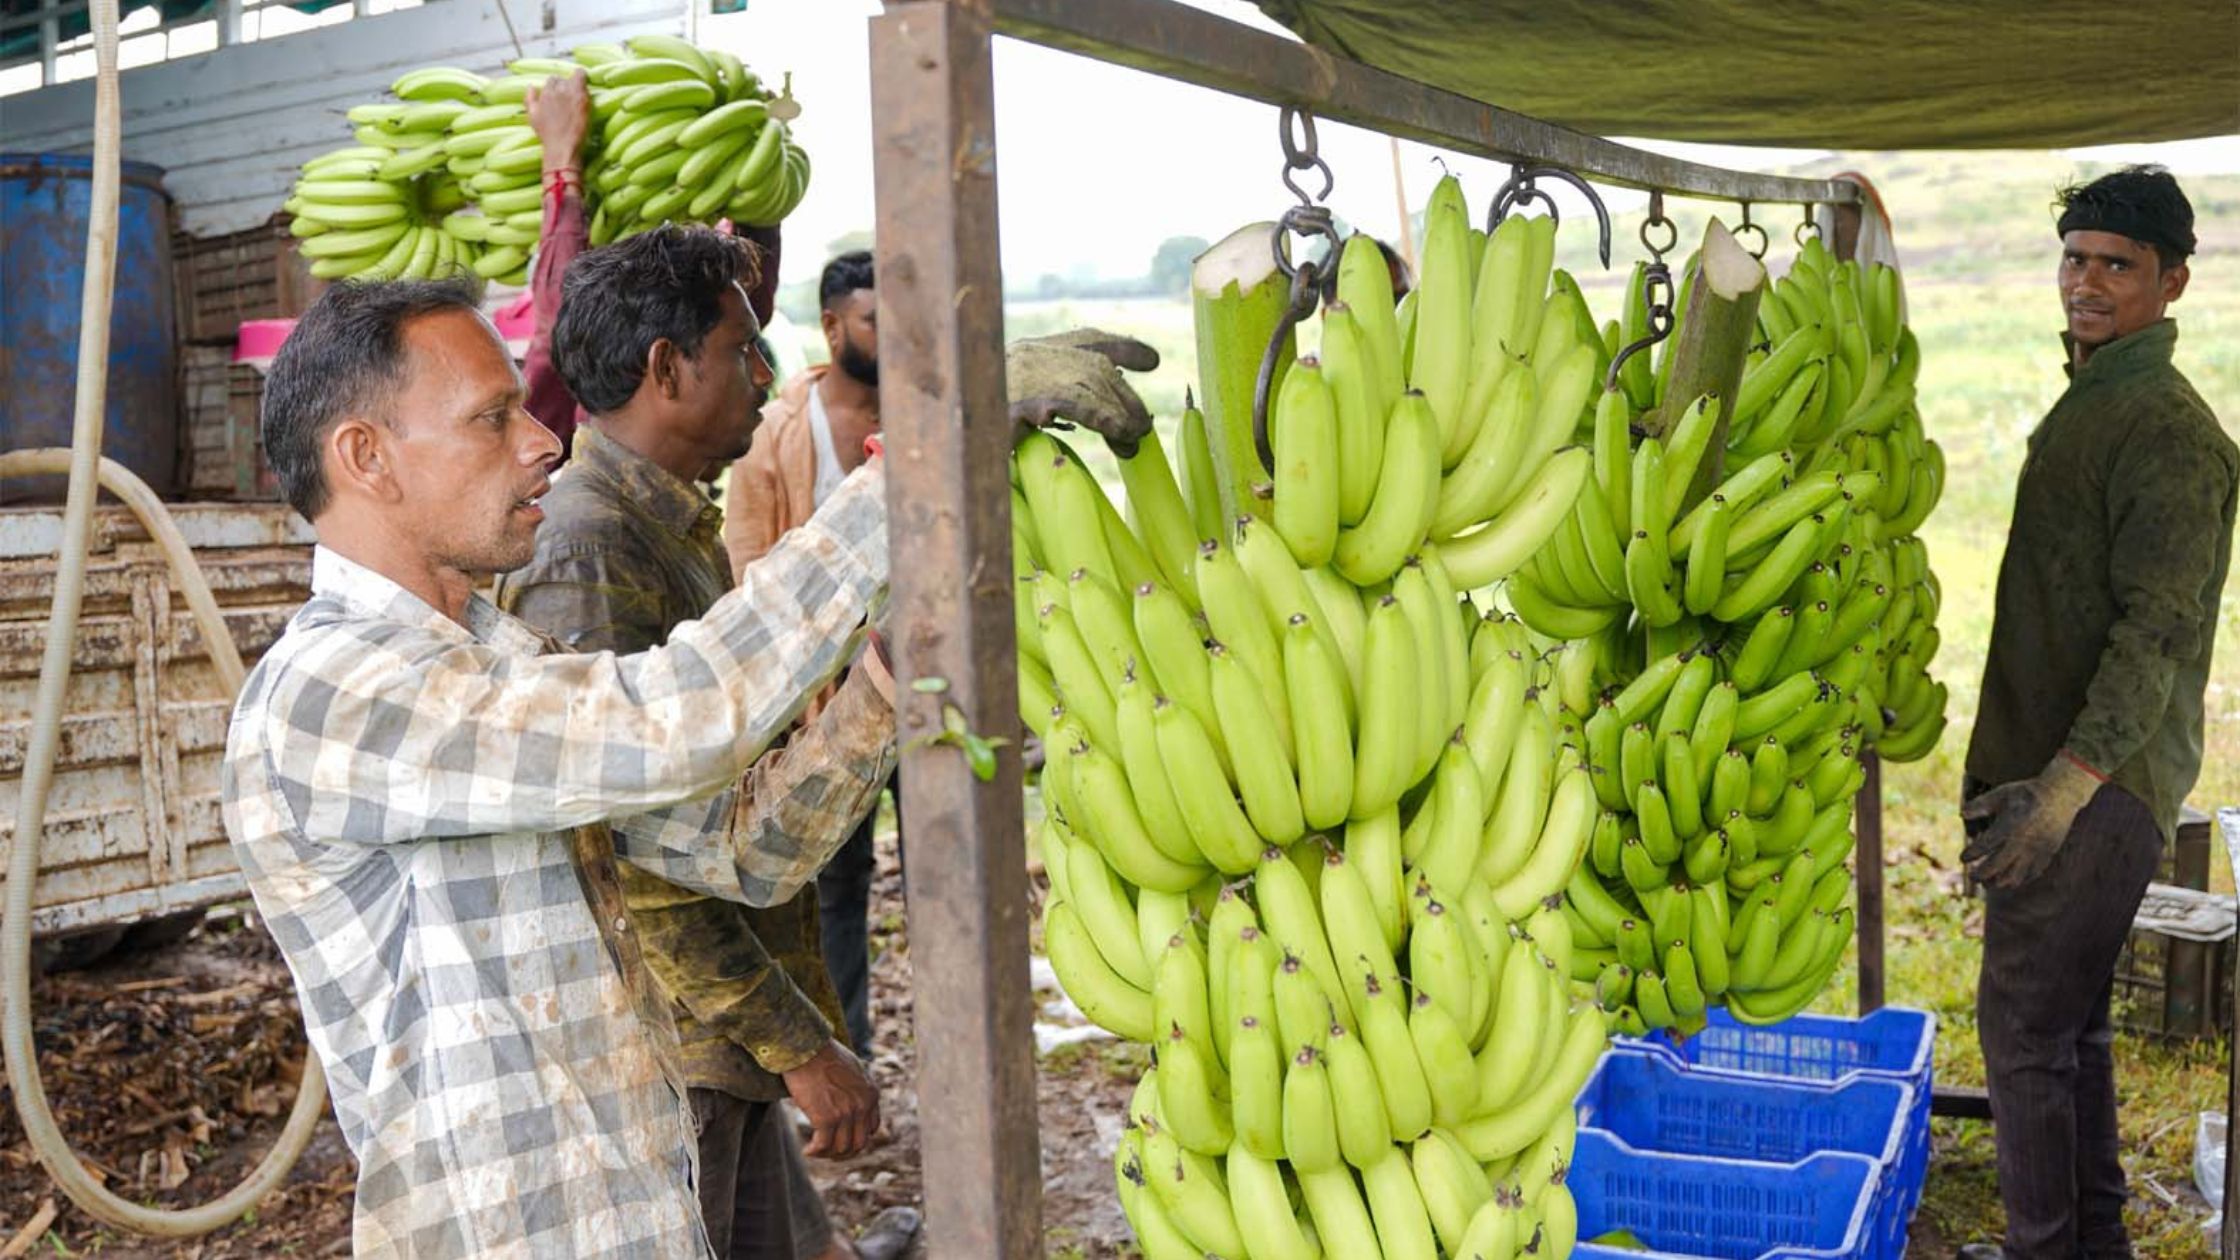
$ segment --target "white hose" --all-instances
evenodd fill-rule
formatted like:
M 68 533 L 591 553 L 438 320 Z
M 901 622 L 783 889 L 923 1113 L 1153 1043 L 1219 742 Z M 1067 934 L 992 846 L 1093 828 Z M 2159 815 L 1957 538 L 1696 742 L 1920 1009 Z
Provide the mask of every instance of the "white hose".
M 164 550 L 228 692 L 238 691 L 243 675 L 240 658 L 190 550 L 152 491 L 129 471 L 100 457 L 116 252 L 121 136 L 117 68 L 117 1 L 93 0 L 90 9 L 97 59 L 95 134 L 72 444 L 68 452 L 48 449 L 0 455 L 0 476 L 68 470 L 68 488 L 55 586 L 23 775 L 0 937 L 0 1035 L 16 1107 L 31 1145 L 54 1180 L 85 1212 L 112 1226 L 163 1237 L 194 1237 L 239 1219 L 285 1178 L 307 1144 L 324 1108 L 325 1081 L 315 1054 L 307 1053 L 295 1105 L 275 1146 L 242 1183 L 217 1201 L 182 1211 L 150 1208 L 123 1198 L 103 1186 L 75 1157 L 55 1121 L 39 1076 L 30 1016 L 30 922 L 46 814 L 82 597 L 97 481 L 124 500 Z

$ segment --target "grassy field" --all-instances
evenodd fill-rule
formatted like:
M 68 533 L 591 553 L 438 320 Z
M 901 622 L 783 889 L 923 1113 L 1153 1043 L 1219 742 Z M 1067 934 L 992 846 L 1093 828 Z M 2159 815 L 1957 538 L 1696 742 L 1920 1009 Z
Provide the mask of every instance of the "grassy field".
M 2064 387 L 2053 276 L 2057 254 L 2048 206 L 2055 187 L 2081 174 L 2054 154 L 1844 154 L 1811 173 L 1860 170 L 1873 176 L 1896 217 L 1912 323 L 1925 351 L 1921 395 L 1927 429 L 1948 453 L 1951 475 L 1943 503 L 1924 531 L 1945 590 L 1944 649 L 1933 671 L 1952 685 L 1951 732 L 1929 759 L 1890 771 L 1886 786 L 1890 999 L 1939 1015 L 1939 1079 L 1964 1086 L 1983 1082 L 1971 1009 L 1980 947 L 1981 905 L 1961 896 L 1954 803 L 1990 624 L 1990 600 L 2025 438 Z M 2131 1221 L 2139 1254 L 2172 1260 L 2213 1255 L 2190 1184 L 2195 1113 L 2223 1106 L 2227 1052 L 2224 1042 L 2178 1043 L 2125 1034 L 2118 1043 L 2122 1124 L 2133 1193 Z M 2179 364 L 2229 427 L 2240 425 L 2240 178 L 2188 179 L 2202 241 L 2190 292 L 2173 311 L 2181 323 Z M 1989 1125 L 1939 1120 L 1936 1161 L 1916 1232 L 1949 1244 L 1997 1237 L 2001 1228 Z M 1160 349 L 1166 361 L 1141 385 L 1160 416 L 1173 418 L 1193 370 L 1189 310 L 1177 302 L 1021 304 L 1010 311 L 1014 335 L 1087 324 L 1135 333 Z M 2240 667 L 2233 651 L 2240 607 L 2238 578 L 2222 605 L 2221 652 L 2208 697 L 2207 756 L 2192 803 L 2207 810 L 2240 800 Z M 1589 237 L 1567 228 L 1558 258 L 1580 273 L 1600 317 L 1614 313 L 1615 283 L 1590 276 Z M 1676 204 L 1683 240 L 1698 240 L 1705 214 L 1732 209 Z M 1850 1012 L 1854 991 L 1847 974 L 1820 1004 L 1825 1011 Z M 1631 244 L 1635 222 L 1619 221 L 1617 240 Z M 1761 220 L 1787 225 L 1790 216 L 1761 213 Z M 1771 256 L 1778 270 L 1786 242 Z

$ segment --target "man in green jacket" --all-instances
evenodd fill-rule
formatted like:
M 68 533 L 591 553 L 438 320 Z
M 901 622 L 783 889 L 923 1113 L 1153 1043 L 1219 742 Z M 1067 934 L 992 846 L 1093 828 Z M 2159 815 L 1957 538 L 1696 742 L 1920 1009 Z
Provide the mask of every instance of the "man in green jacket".
M 2202 759 L 2203 703 L 2240 482 L 2240 452 L 2171 360 L 2178 329 L 2165 310 L 2185 292 L 2194 242 L 2192 209 L 2175 180 L 2160 168 L 2135 166 L 2063 193 L 2058 288 L 2066 314 L 2069 387 L 2029 438 L 1995 597 L 1995 616 L 1963 789 L 1967 869 L 1987 890 L 1978 1020 L 1997 1132 L 1998 1177 L 2008 1219 L 2003 1249 L 1963 1248 L 1965 1260 L 2001 1255 L 2013 1260 L 2128 1257 L 2108 1014 L 2115 962 Z

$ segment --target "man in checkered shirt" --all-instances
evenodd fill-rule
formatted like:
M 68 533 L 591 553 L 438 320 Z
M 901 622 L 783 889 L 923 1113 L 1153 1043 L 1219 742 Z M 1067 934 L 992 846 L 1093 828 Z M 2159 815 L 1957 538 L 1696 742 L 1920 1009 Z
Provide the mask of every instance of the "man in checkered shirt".
M 681 1257 L 707 1254 L 668 1006 L 649 984 L 623 900 L 617 857 L 685 888 L 761 906 L 789 898 L 815 873 L 890 767 L 875 767 L 856 784 L 760 799 L 737 785 L 812 695 L 849 664 L 883 676 L 880 653 L 856 656 L 888 582 L 882 461 L 874 457 L 701 619 L 676 626 L 663 646 L 635 655 L 567 655 L 474 592 L 481 581 L 529 560 L 558 442 L 523 409 L 523 381 L 463 281 L 336 285 L 306 314 L 274 363 L 264 400 L 263 441 L 286 494 L 317 530 L 311 599 L 250 675 L 233 714 L 222 781 L 227 828 L 262 915 L 288 960 L 345 1138 L 360 1162 L 352 1245 L 360 1257 Z M 1149 425 L 1140 404 L 1101 358 L 1074 376 L 1062 409 L 1030 395 L 1013 412 L 1042 423 L 1064 413 L 1126 444 Z

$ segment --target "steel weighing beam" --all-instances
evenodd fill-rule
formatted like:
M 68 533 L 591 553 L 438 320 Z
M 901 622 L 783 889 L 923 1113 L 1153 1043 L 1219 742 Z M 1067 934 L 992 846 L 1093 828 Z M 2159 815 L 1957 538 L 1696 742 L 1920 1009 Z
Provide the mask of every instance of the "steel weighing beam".
M 882 376 L 893 587 L 888 637 L 898 679 L 898 730 L 905 747 L 902 787 L 916 860 L 908 868 L 911 963 L 929 1255 L 977 1260 L 1024 1260 L 1041 1255 L 1040 1158 L 1023 843 L 1022 770 L 1016 746 L 1003 748 L 993 781 L 978 782 L 957 750 L 920 741 L 941 731 L 949 705 L 983 735 L 1017 730 L 1001 278 L 998 242 L 991 36 L 999 33 L 1433 145 L 1495 159 L 1559 165 L 1598 182 L 1712 199 L 1827 204 L 1855 215 L 1860 192 L 1853 183 L 1762 176 L 1670 159 L 1544 123 L 1161 0 L 891 0 L 870 24 Z
M 1538 120 L 1166 0 L 980 0 L 992 8 L 998 33 L 1274 105 L 1300 107 L 1315 116 L 1486 158 L 1557 165 L 1596 182 L 1703 198 L 1768 203 L 1857 204 L 1860 190 L 1848 181 L 1799 179 L 1742 172 L 1666 157 Z

